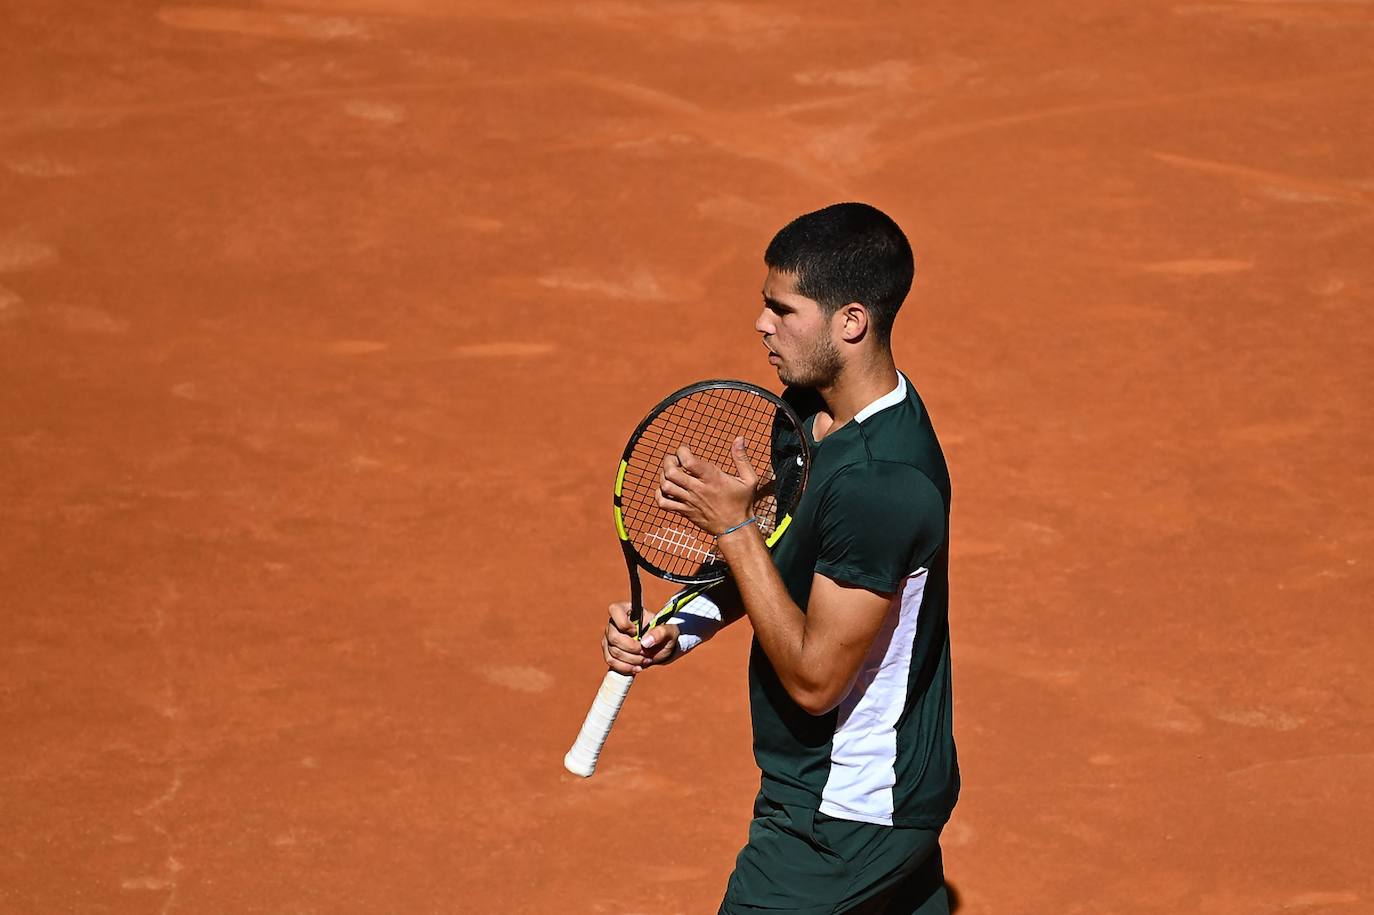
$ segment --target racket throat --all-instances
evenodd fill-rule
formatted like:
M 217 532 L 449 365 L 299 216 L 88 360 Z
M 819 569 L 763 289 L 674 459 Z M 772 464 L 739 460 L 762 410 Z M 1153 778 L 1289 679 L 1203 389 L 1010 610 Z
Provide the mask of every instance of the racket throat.
M 626 541 L 622 541 L 628 572 L 630 591 L 630 612 L 629 617 L 635 631 L 635 638 L 643 636 L 643 620 L 644 614 L 642 585 L 639 574 L 638 564 Z

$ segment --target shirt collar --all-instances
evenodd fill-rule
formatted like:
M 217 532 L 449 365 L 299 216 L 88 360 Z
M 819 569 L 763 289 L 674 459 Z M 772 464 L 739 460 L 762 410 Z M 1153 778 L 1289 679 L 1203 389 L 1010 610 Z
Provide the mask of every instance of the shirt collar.
M 855 421 L 861 423 L 882 410 L 901 402 L 906 399 L 907 391 L 907 384 L 904 375 L 899 370 L 897 386 L 893 390 L 871 402 L 853 416 Z

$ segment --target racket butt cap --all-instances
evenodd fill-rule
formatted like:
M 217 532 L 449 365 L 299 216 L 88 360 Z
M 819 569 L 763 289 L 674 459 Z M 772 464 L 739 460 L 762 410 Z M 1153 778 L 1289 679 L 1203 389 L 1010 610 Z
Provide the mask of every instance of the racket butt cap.
M 594 760 L 589 762 L 583 758 L 576 757 L 571 751 L 565 755 L 564 762 L 564 766 L 567 771 L 582 778 L 588 778 L 595 772 L 596 764 Z

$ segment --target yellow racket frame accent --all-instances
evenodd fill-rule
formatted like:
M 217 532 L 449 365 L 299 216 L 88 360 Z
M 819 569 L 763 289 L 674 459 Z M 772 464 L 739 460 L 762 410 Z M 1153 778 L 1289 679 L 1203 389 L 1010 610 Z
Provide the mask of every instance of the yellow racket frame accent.
M 683 591 L 674 598 L 668 601 L 649 621 L 644 627 L 646 631 L 679 611 L 681 607 L 703 594 L 721 582 L 717 582 L 712 584 L 706 585 Z
M 777 541 L 783 534 L 790 524 L 793 517 L 790 514 L 783 517 L 783 518 L 774 530 L 765 541 L 767 547 L 771 549 Z
M 618 535 L 621 541 L 628 542 L 628 534 L 625 528 L 620 503 L 624 478 L 628 468 L 628 461 L 623 459 L 620 463 L 617 474 L 613 491 L 614 499 L 613 507 L 615 523 Z

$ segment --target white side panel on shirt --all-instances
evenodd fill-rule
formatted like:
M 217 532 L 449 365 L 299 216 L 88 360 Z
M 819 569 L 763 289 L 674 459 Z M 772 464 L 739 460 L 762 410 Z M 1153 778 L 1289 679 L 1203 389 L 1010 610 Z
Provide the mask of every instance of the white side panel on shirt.
M 894 597 L 897 612 L 890 612 L 859 672 L 855 685 L 839 706 L 837 728 L 832 742 L 831 767 L 818 810 L 837 819 L 891 825 L 894 806 L 893 787 L 895 783 L 896 725 L 904 707 L 917 625 L 928 570 L 922 568 L 906 579 L 902 592 Z

